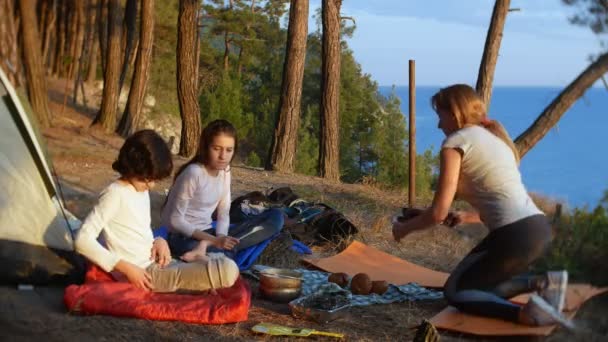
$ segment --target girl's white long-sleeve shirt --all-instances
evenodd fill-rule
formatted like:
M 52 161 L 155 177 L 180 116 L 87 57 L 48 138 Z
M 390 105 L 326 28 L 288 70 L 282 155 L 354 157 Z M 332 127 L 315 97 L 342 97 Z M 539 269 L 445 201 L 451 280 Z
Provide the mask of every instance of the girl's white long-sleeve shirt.
M 77 251 L 99 266 L 107 272 L 112 271 L 117 263 L 122 259 L 143 268 L 147 267 L 154 261 L 150 261 L 151 251 L 154 240 L 151 228 L 150 200 L 148 191 L 138 192 L 132 185 L 123 183 L 117 180 L 101 192 L 98 202 L 86 218 L 76 236 L 75 245 Z M 100 234 L 105 241 L 106 248 L 98 240 Z
M 203 165 L 195 163 L 188 166 L 177 178 L 169 194 L 161 216 L 161 224 L 174 232 L 178 232 L 189 237 L 197 230 L 203 231 L 211 228 L 212 214 L 217 209 L 217 222 L 216 231 L 217 235 L 228 235 L 230 203 L 231 199 L 230 185 L 231 179 L 230 172 L 220 170 L 217 176 L 211 176 Z

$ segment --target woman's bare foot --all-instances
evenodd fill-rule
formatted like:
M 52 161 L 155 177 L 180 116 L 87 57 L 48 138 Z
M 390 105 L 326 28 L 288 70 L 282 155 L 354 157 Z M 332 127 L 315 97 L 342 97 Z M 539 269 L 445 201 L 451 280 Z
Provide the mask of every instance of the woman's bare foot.
M 186 262 L 198 262 L 203 261 L 205 262 L 209 260 L 207 256 L 206 255 L 207 247 L 210 243 L 207 241 L 200 241 L 197 247 L 190 251 L 185 253 L 181 256 L 181 259 Z

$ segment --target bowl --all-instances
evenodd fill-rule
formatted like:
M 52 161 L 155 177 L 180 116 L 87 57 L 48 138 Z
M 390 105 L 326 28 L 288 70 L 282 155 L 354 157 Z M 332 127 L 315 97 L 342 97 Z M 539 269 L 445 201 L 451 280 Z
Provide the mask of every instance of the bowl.
M 267 289 L 260 286 L 260 291 L 263 297 L 275 302 L 287 303 L 301 296 L 301 288 L 281 288 Z
M 300 296 L 302 284 L 302 274 L 299 272 L 287 269 L 273 268 L 268 268 L 259 272 L 260 285 L 259 290 L 264 297 L 270 300 L 280 302 L 288 302 Z

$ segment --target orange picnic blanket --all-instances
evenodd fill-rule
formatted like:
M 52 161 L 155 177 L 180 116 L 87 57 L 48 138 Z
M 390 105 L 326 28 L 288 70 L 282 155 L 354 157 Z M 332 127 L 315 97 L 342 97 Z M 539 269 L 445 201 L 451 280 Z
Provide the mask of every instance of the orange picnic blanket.
M 328 272 L 343 272 L 351 276 L 361 272 L 368 274 L 372 280 L 385 280 L 391 284 L 400 285 L 414 282 L 422 286 L 436 288 L 442 288 L 449 275 L 449 274 L 432 270 L 407 261 L 374 248 L 355 240 L 348 248 L 336 255 L 327 258 L 317 259 L 305 258 L 304 261 L 319 268 Z

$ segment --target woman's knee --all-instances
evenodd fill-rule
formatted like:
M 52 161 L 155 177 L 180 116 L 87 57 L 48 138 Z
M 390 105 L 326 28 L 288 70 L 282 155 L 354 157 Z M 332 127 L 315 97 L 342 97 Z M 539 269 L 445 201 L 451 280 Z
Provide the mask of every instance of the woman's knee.
M 213 277 L 212 282 L 213 288 L 225 288 L 233 286 L 239 276 L 240 272 L 238 267 L 236 263 L 231 259 L 227 257 L 221 257 L 219 258 L 211 259 L 208 264 L 208 267 L 210 267 L 210 275 Z

